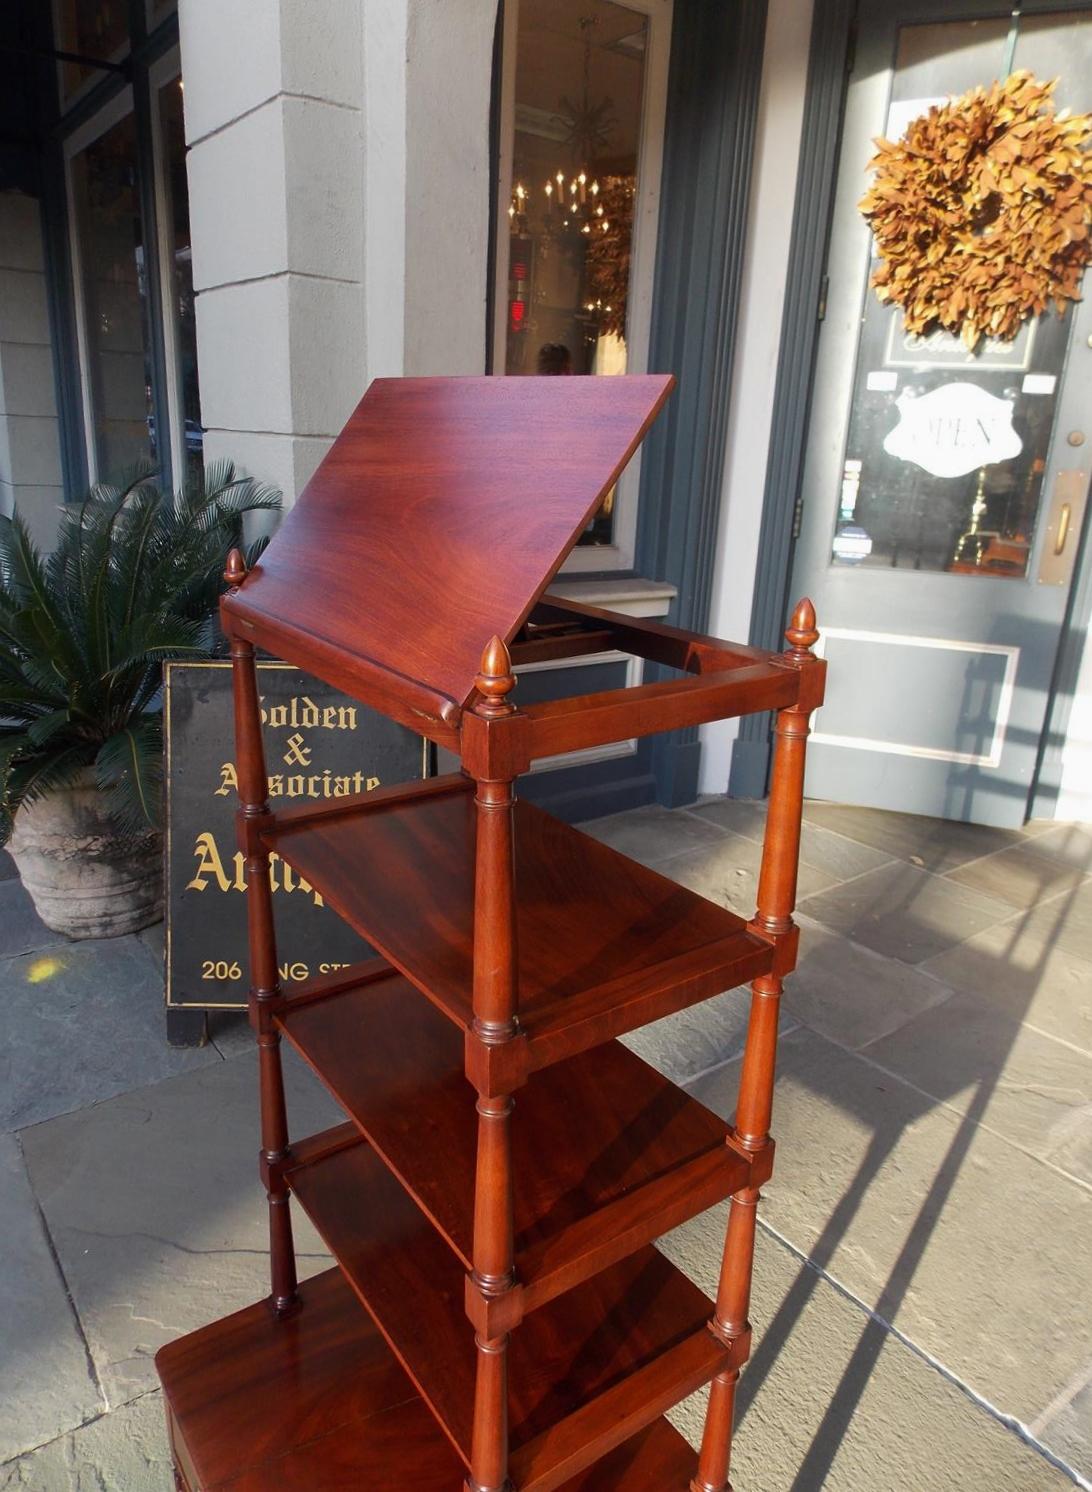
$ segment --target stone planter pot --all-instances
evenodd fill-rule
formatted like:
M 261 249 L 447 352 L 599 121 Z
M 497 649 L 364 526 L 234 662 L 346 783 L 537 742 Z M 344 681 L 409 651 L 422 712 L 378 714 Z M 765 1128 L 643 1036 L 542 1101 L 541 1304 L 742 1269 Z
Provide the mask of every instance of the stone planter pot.
M 40 919 L 53 930 L 75 939 L 109 937 L 135 932 L 161 919 L 163 907 L 162 835 L 154 829 L 138 836 L 120 834 L 104 810 L 104 800 L 89 769 L 74 786 L 55 790 L 18 810 L 8 847 Z

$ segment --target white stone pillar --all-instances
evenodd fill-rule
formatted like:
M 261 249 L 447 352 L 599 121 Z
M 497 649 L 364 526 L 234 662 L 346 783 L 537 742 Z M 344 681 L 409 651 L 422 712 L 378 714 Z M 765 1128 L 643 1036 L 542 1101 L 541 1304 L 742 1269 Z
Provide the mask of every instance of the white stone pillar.
M 202 413 L 208 456 L 232 456 L 249 471 L 280 484 L 290 502 L 306 481 L 373 376 L 484 372 L 490 191 L 489 116 L 496 0 L 182 0 L 179 13 L 185 100 Z
M 16 506 L 41 547 L 51 549 L 56 539 L 58 515 L 63 495 L 59 426 L 54 383 L 39 205 L 36 199 L 17 192 L 0 193 L 0 511 L 10 515 Z
M 201 403 L 207 457 L 229 456 L 255 475 L 278 483 L 291 503 L 339 431 L 365 388 L 363 52 L 361 0 L 181 0 L 179 15 L 186 123 Z
M 497 0 L 409 0 L 406 100 L 405 372 L 409 374 L 481 374 L 485 368 L 488 246 L 490 207 L 489 121 Z

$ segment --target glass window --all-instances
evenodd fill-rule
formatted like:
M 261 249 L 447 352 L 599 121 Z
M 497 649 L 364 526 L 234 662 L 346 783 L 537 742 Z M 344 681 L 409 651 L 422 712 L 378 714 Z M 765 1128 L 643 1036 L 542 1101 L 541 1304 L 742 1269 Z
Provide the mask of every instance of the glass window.
M 105 61 L 113 61 L 128 43 L 128 0 L 57 0 L 55 7 L 55 37 L 57 50 Z M 61 66 L 61 87 L 63 99 L 68 100 L 90 79 L 103 77 L 102 71 L 84 63 L 64 62 Z
M 986 339 L 975 353 L 968 352 L 958 337 L 940 329 L 925 338 L 905 332 L 901 308 L 884 306 L 870 289 L 863 308 L 853 398 L 831 556 L 834 566 L 942 571 L 969 576 L 1021 579 L 1027 576 L 1039 516 L 1041 492 L 1072 317 L 1049 312 L 1026 322 L 1012 344 Z M 902 27 L 886 134 L 895 139 L 926 109 L 1002 72 L 1010 22 L 1007 18 Z M 1055 62 L 1060 54 L 1052 28 L 1037 21 L 1016 48 L 1016 67 Z
M 174 78 L 159 91 L 159 113 L 162 162 L 163 200 L 158 204 L 163 226 L 164 257 L 163 280 L 166 303 L 166 344 L 168 356 L 168 377 L 174 380 L 169 399 L 174 430 L 173 459 L 178 484 L 201 461 L 203 441 L 199 396 L 195 315 L 183 107 L 182 79 Z
M 650 15 L 643 9 L 597 0 L 560 4 L 555 0 L 520 0 L 506 9 L 506 24 L 516 23 L 514 64 L 505 114 L 509 135 L 502 157 L 502 212 L 507 214 L 506 242 L 499 254 L 495 365 L 507 374 L 614 374 L 641 366 L 633 355 L 635 255 L 649 89 Z M 615 541 L 616 493 L 611 493 L 581 539 L 583 545 L 606 546 Z
M 146 260 L 137 178 L 135 118 L 131 112 L 71 157 L 71 189 L 82 318 L 85 397 L 95 469 L 98 479 L 111 479 L 141 459 L 157 459 L 156 434 L 152 410 Z

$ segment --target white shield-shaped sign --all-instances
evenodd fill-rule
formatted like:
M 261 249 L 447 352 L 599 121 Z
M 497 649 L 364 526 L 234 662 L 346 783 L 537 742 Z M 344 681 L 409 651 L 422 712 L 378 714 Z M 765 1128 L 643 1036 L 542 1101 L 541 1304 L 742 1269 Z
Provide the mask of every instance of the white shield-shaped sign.
M 917 464 L 932 475 L 947 478 L 961 477 L 985 465 L 1009 460 L 1021 453 L 1022 442 L 1012 423 L 1013 401 L 996 397 L 970 382 L 955 382 L 935 388 L 917 399 L 905 391 L 896 402 L 901 421 L 884 440 L 884 449 L 894 457 Z

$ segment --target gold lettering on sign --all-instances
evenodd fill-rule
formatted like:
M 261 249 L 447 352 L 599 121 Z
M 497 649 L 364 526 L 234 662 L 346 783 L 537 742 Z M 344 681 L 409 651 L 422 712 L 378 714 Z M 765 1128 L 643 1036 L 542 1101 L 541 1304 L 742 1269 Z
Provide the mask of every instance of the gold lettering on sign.
M 268 794 L 270 798 L 286 797 L 319 799 L 340 797 L 372 791 L 381 784 L 379 776 L 367 776 L 359 771 L 348 774 L 336 774 L 325 768 L 321 773 L 301 775 L 270 774 L 268 778 Z M 213 791 L 214 796 L 230 796 L 237 791 L 237 772 L 233 762 L 224 762 L 219 770 L 219 784 Z
M 341 705 L 318 706 L 307 695 L 299 697 L 293 697 L 286 703 L 265 707 L 265 696 L 261 698 L 261 721 L 272 728 L 308 729 L 357 730 L 357 707 Z
M 291 766 L 297 765 L 306 766 L 310 765 L 311 757 L 311 748 L 307 747 L 305 737 L 297 732 L 288 738 L 286 743 L 288 748 L 283 757 L 285 764 Z
M 246 892 L 245 861 L 242 852 L 235 852 L 225 861 L 212 831 L 204 831 L 195 836 L 194 857 L 197 863 L 194 875 L 185 889 L 202 892 L 214 887 L 222 892 Z M 316 906 L 324 905 L 323 898 L 306 879 L 299 875 L 274 852 L 270 857 L 269 870 L 271 890 L 289 893 L 299 891 L 311 896 Z

